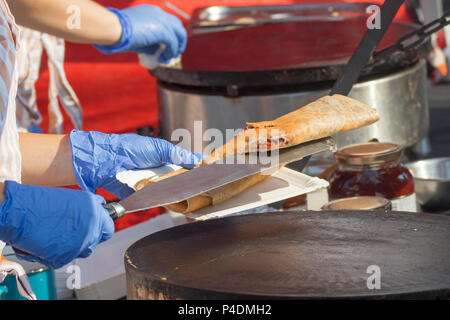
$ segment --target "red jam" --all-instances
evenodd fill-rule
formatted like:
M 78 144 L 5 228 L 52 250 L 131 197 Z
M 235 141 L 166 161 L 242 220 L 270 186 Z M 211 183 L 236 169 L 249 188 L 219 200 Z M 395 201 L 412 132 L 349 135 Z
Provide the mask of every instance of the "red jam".
M 346 147 L 338 151 L 334 156 L 338 162 L 338 168 L 334 171 L 330 177 L 330 197 L 334 199 L 358 196 L 380 196 L 389 199 L 396 199 L 414 194 L 414 182 L 413 177 L 407 168 L 402 165 L 399 160 L 402 151 L 395 144 L 369 143 Z
M 388 165 L 377 169 L 355 170 L 351 170 L 342 166 L 333 173 L 330 179 L 330 197 L 334 199 L 357 196 L 380 196 L 389 199 L 394 199 L 409 195 L 414 192 L 414 182 L 410 171 L 401 165 Z

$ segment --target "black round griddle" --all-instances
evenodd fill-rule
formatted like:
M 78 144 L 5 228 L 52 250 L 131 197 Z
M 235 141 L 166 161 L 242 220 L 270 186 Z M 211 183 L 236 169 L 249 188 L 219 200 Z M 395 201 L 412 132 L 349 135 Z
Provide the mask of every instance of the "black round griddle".
M 335 21 L 309 21 L 278 23 L 247 27 L 240 29 L 201 34 L 194 34 L 189 36 L 187 48 L 182 57 L 183 69 L 160 67 L 151 72 L 156 78 L 166 84 L 198 89 L 215 87 L 220 88 L 233 86 L 239 88 L 255 87 L 294 86 L 324 82 L 331 82 L 337 79 L 367 30 L 366 18 Z M 418 46 L 402 51 L 397 51 L 387 57 L 372 60 L 362 71 L 361 78 L 375 76 L 410 66 L 426 55 L 429 49 L 429 41 L 425 38 Z M 381 50 L 394 44 L 403 36 L 418 29 L 418 25 L 399 22 L 393 22 L 389 28 L 377 49 Z
M 333 298 L 448 298 L 450 293 L 450 217 L 418 213 L 337 212 L 339 211 L 270 213 L 240 216 L 187 224 L 153 234 L 138 241 L 127 250 L 125 257 L 128 287 L 133 286 L 155 290 L 167 297 L 189 299 L 306 298 L 310 299 Z M 379 266 L 381 273 L 381 290 L 367 288 L 368 266 Z

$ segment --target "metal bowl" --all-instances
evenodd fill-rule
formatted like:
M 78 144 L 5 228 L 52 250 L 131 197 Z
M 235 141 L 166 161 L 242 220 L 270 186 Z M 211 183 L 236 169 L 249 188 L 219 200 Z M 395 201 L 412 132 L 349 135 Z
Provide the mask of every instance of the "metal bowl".
M 407 164 L 407 165 L 415 179 L 415 190 L 418 201 L 424 210 L 429 211 L 441 211 L 450 210 L 450 157 L 445 158 L 438 158 L 418 161 Z

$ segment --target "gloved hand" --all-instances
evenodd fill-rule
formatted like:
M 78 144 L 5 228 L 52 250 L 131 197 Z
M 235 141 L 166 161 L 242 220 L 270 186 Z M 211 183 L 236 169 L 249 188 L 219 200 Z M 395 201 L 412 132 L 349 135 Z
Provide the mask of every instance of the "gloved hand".
M 116 44 L 108 46 L 104 45 L 93 45 L 101 52 L 107 54 L 129 51 L 140 53 L 153 54 L 158 50 L 160 44 L 165 45 L 165 49 L 158 60 L 164 64 L 168 63 L 171 59 L 179 57 L 185 49 L 187 40 L 187 33 L 179 19 L 156 6 L 146 5 L 140 5 L 120 10 L 109 8 L 108 9 L 117 15 L 122 26 L 122 34 L 120 40 Z
M 4 241 L 21 250 L 31 254 L 26 260 L 36 261 L 53 268 L 59 268 L 77 258 L 84 258 L 89 256 L 98 244 L 111 238 L 114 232 L 114 224 L 107 211 L 103 208 L 104 198 L 88 192 L 61 188 L 52 188 L 19 184 L 11 181 L 7 181 L 5 199 L 0 208 L 0 240 Z
M 72 162 L 74 169 L 76 179 L 79 186 L 84 190 L 94 192 L 98 188 L 103 188 L 122 199 L 134 192 L 131 188 L 116 179 L 116 174 L 121 171 L 140 169 L 145 169 L 157 167 L 167 164 L 175 164 L 189 169 L 193 168 L 195 164 L 200 162 L 205 159 L 202 155 L 190 152 L 172 144 L 165 140 L 141 136 L 134 134 L 108 134 L 92 131 L 88 132 L 73 130 L 70 134 L 70 140 L 72 151 Z

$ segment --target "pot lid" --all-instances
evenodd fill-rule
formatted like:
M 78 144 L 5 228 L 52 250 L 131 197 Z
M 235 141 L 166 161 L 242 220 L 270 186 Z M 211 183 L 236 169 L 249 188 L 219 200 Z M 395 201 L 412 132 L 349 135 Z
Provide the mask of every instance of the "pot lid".
M 184 90 L 207 91 L 213 94 L 221 94 L 235 96 L 241 95 L 245 88 L 256 88 L 260 92 L 266 93 L 274 90 L 293 89 L 312 85 L 315 89 L 319 89 L 318 84 L 324 89 L 331 87 L 332 82 L 338 78 L 366 30 L 366 19 L 354 19 L 350 20 L 334 21 L 291 22 L 252 26 L 234 30 L 190 35 L 186 50 L 182 57 L 182 69 L 159 67 L 149 72 L 166 85 L 177 86 Z M 362 70 L 360 79 L 391 73 L 414 64 L 421 58 L 425 57 L 429 51 L 430 44 L 428 40 L 424 40 L 417 47 L 395 52 L 389 56 L 373 60 Z M 418 25 L 399 22 L 394 22 L 387 31 L 378 49 L 382 49 L 394 43 L 401 37 L 417 29 Z
M 346 63 L 349 59 L 367 30 L 367 18 L 356 18 L 351 20 L 333 21 L 302 21 L 286 23 L 276 23 L 257 26 L 251 26 L 234 30 L 190 35 L 186 50 L 182 56 L 183 69 L 199 71 L 233 72 L 275 70 L 305 68 L 332 66 Z M 403 23 L 393 23 L 389 28 L 378 47 L 380 50 L 392 45 L 404 35 L 411 31 L 411 25 Z

